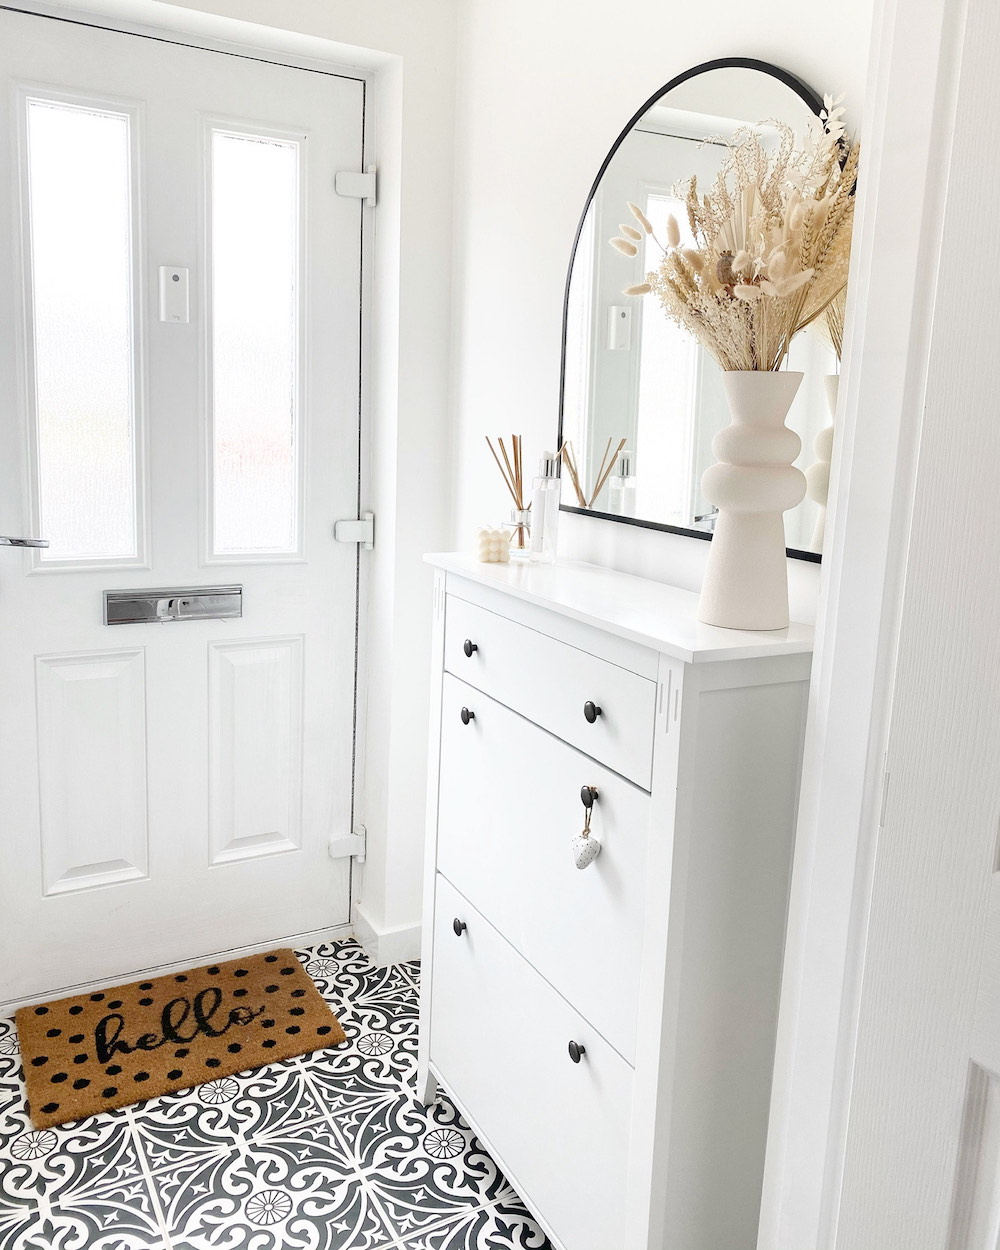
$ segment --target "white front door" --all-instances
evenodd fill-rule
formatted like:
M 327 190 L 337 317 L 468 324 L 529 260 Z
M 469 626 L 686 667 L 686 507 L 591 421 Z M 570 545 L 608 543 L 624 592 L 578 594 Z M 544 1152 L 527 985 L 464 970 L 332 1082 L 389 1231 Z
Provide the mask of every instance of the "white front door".
M 5 11 L 0 15 L 0 372 L 0 536 L 47 538 L 48 549 L 0 548 L 0 819 L 2 823 L 0 1004 L 173 962 L 328 928 L 349 919 L 349 860 L 328 857 L 328 840 L 352 832 L 359 548 L 334 542 L 334 521 L 357 513 L 359 489 L 360 276 L 362 201 L 335 195 L 335 173 L 362 168 L 364 82 Z M 105 624 L 104 592 L 156 590 L 153 623 Z M 242 616 L 196 620 L 198 588 L 241 587 Z

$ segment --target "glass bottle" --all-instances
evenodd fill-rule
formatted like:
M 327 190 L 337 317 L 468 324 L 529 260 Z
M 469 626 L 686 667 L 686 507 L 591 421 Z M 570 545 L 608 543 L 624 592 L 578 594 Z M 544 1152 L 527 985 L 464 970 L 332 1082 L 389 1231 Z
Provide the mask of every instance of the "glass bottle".
M 551 563 L 555 561 L 560 498 L 560 480 L 558 474 L 559 460 L 553 452 L 546 452 L 539 464 L 539 473 L 533 482 L 529 558 L 532 562 Z
M 616 515 L 634 517 L 636 510 L 636 479 L 633 472 L 632 461 L 632 453 L 627 449 L 623 449 L 618 458 L 614 472 L 609 479 L 609 512 Z

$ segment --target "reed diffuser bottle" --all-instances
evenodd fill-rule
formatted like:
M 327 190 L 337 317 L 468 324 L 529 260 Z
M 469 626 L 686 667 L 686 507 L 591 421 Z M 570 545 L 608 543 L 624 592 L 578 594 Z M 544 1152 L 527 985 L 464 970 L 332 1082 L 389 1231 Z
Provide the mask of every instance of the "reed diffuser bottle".
M 560 480 L 558 474 L 559 457 L 555 453 L 546 452 L 539 464 L 539 475 L 534 479 L 531 515 L 529 561 L 541 563 L 551 563 L 555 561 L 560 497 Z
M 633 453 L 626 449 L 621 451 L 616 460 L 615 471 L 608 480 L 609 492 L 609 511 L 616 515 L 634 517 L 636 513 L 636 480 L 633 470 Z

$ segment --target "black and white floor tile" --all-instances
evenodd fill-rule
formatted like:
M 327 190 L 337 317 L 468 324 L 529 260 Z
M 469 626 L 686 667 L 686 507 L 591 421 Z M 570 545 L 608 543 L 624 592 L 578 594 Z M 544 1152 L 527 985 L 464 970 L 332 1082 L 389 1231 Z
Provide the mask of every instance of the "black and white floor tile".
M 447 1097 L 426 1108 L 415 1100 L 418 963 L 375 969 L 358 944 L 345 940 L 297 952 L 340 1019 L 348 1038 L 343 1044 L 49 1130 L 33 1130 L 25 1112 L 21 1062 L 13 1021 L 0 1018 L 0 1250 L 551 1250 L 544 1235 Z

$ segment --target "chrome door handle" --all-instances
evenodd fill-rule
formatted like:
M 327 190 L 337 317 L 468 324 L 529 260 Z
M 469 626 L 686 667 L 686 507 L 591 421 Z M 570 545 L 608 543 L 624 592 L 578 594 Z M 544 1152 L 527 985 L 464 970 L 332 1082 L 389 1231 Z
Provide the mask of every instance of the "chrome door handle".
M 5 536 L 0 536 L 0 546 L 4 546 L 24 548 L 48 548 L 50 544 L 49 540 L 33 538 L 24 538 Z

